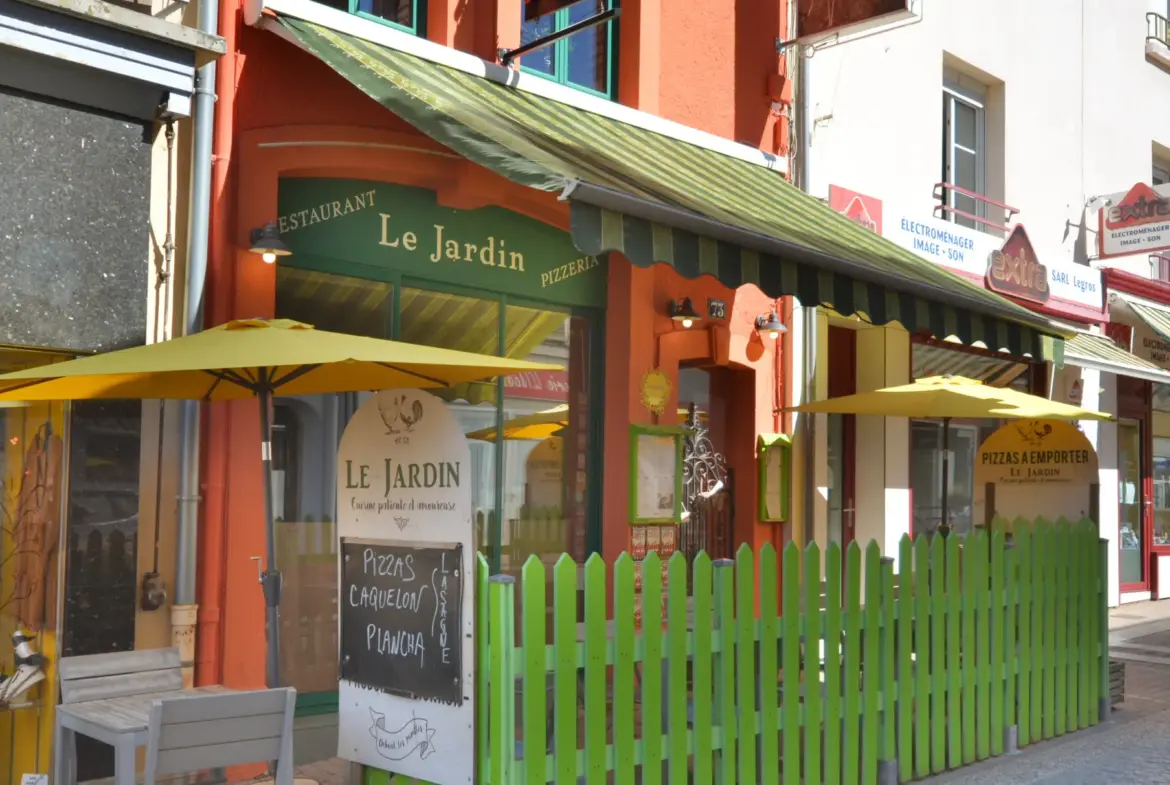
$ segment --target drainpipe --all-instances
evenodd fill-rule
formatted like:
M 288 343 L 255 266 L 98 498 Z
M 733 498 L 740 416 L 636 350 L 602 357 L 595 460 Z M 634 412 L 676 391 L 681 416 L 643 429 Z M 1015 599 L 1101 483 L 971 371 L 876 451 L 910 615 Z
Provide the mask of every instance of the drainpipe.
M 794 126 L 796 141 L 794 148 L 794 166 L 797 186 L 806 193 L 811 193 L 813 185 L 811 180 L 812 102 L 809 93 L 809 74 L 811 58 L 805 56 L 803 47 L 798 44 L 789 48 L 790 65 L 795 62 L 797 70 L 797 108 Z M 804 431 L 805 447 L 803 454 L 804 486 L 803 490 L 805 523 L 804 532 L 804 544 L 815 540 L 816 497 L 816 414 L 806 414 Z M 802 304 L 803 369 L 802 402 L 807 403 L 816 400 L 817 329 L 818 325 L 816 303 Z M 790 30 L 797 30 L 797 3 L 791 3 L 793 7 Z
M 172 607 L 172 642 L 180 652 L 184 688 L 194 686 L 195 636 L 198 609 L 196 590 L 199 500 L 200 422 L 200 404 L 196 401 L 183 401 L 181 405 L 180 474 L 174 603 Z M 202 328 L 204 287 L 207 269 L 212 149 L 214 126 L 216 63 L 212 61 L 198 70 L 195 79 L 192 130 L 191 193 L 186 285 L 185 334 L 193 334 Z M 198 0 L 198 29 L 212 35 L 218 34 L 218 0 Z

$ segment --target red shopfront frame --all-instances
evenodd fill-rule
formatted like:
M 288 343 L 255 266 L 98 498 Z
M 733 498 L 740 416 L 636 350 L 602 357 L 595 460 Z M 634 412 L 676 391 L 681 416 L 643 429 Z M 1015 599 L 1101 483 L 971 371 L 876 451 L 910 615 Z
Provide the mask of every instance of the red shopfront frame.
M 1139 483 L 1140 537 L 1142 580 L 1138 582 L 1119 582 L 1120 592 L 1142 592 L 1150 590 L 1152 554 L 1157 552 L 1170 553 L 1170 546 L 1153 546 L 1153 475 L 1152 382 L 1123 376 L 1117 376 L 1117 416 L 1120 421 L 1130 420 L 1137 423 L 1140 443 L 1139 464 Z M 1120 558 L 1122 516 L 1120 495 L 1118 505 L 1118 545 Z

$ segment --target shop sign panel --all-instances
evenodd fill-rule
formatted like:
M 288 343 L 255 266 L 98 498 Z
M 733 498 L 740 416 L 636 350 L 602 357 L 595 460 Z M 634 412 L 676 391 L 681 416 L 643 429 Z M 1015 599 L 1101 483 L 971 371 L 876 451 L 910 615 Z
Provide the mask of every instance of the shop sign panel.
M 440 205 L 435 191 L 381 182 L 327 178 L 285 178 L 280 181 L 277 224 L 282 239 L 294 254 L 280 263 L 303 268 L 386 281 L 400 275 L 571 306 L 602 307 L 605 302 L 607 266 L 600 257 L 583 255 L 574 247 L 567 232 L 500 207 L 488 206 L 472 209 L 458 209 Z
M 974 477 L 975 487 L 983 497 L 977 504 L 991 505 L 975 520 L 987 520 L 996 514 L 1010 522 L 1021 516 L 1031 521 L 1040 515 L 1052 521 L 1064 515 L 1074 521 L 1091 514 L 1091 486 L 1099 484 L 1098 457 L 1092 443 L 1074 423 L 1057 420 L 1011 420 L 991 434 L 979 447 Z
M 1048 268 L 1038 262 L 1035 252 L 1023 226 L 1017 224 L 1000 250 L 991 252 L 986 274 L 986 287 L 995 292 L 1042 305 L 1048 302 L 1050 293 Z
M 883 236 L 904 248 L 970 279 L 987 285 L 990 270 L 994 265 L 994 254 L 1009 250 L 1018 256 L 1012 236 L 1005 242 L 992 235 L 931 216 L 922 217 L 885 205 Z M 1040 299 L 1039 284 L 1033 280 L 1030 286 L 1016 287 L 1028 293 L 1028 297 L 1014 291 L 1002 292 L 1017 297 L 1044 304 L 1053 311 L 1066 311 L 1074 315 L 1098 315 L 1104 312 L 1104 289 L 1100 271 L 1087 266 L 1049 261 L 1042 266 L 1047 272 L 1048 299 Z M 1031 257 L 1039 265 L 1032 250 Z
M 339 758 L 440 785 L 472 783 L 474 774 L 475 724 L 474 592 L 476 568 L 469 478 L 471 453 L 459 423 L 443 401 L 428 392 L 410 389 L 381 391 L 365 402 L 349 421 L 338 449 L 337 467 L 339 548 Z
M 829 185 L 829 206 L 834 210 L 841 213 L 854 222 L 878 234 L 882 234 L 882 200 L 835 185 Z
M 1138 183 L 1122 196 L 1118 197 L 1099 211 L 1099 252 L 1101 257 L 1106 257 L 1155 252 L 1170 249 L 1170 195 L 1164 195 L 1145 183 Z

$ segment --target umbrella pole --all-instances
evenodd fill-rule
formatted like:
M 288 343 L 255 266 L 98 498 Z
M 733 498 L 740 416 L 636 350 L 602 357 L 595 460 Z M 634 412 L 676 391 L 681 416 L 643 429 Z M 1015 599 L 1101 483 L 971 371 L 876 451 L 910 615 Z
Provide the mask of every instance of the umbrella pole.
M 262 467 L 265 509 L 266 563 L 260 579 L 265 601 L 267 630 L 266 683 L 269 688 L 280 687 L 279 664 L 279 607 L 282 584 L 281 575 L 277 569 L 275 547 L 275 528 L 272 493 L 272 460 L 271 427 L 269 410 L 270 392 L 267 386 L 268 379 L 262 378 L 257 396 L 260 408 Z
M 941 497 L 942 516 L 940 522 L 940 532 L 945 536 L 950 534 L 949 517 L 949 429 L 951 418 L 947 417 L 943 419 L 942 460 Z

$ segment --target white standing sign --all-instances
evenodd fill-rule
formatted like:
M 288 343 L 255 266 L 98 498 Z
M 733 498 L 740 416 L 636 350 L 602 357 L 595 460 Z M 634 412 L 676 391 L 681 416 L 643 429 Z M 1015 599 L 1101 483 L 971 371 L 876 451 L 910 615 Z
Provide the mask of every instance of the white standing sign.
M 359 408 L 346 427 L 338 451 L 339 586 L 340 666 L 338 755 L 345 759 L 440 785 L 472 783 L 475 769 L 474 598 L 476 568 L 470 492 L 470 451 L 462 429 L 443 401 L 427 392 L 410 389 L 378 392 Z

